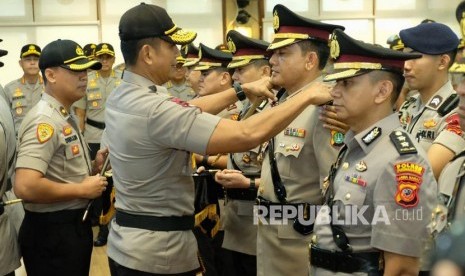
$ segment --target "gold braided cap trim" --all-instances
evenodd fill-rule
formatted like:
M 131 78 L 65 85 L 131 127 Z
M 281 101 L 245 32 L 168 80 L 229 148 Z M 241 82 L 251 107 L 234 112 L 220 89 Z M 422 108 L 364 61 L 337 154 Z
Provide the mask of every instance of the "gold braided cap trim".
M 361 70 L 358 69 L 351 69 L 332 74 L 325 76 L 323 80 L 326 81 L 331 81 L 346 78 L 354 76 Z
M 382 69 L 382 64 L 378 63 L 360 62 L 344 62 L 342 63 L 334 63 L 334 69 L 363 69 L 378 70 Z
M 176 32 L 168 36 L 177 44 L 188 44 L 194 40 L 196 38 L 197 34 L 196 32 L 183 30 L 177 30 Z
M 222 65 L 221 63 L 203 62 L 199 62 L 198 65 L 192 70 L 198 71 L 202 71 L 207 70 L 213 67 L 221 67 Z
M 177 28 L 176 24 L 174 24 L 174 26 L 170 29 L 166 31 L 165 30 L 165 35 L 169 35 L 174 32 L 175 32 Z
M 69 64 L 68 66 L 71 70 L 80 71 L 87 69 L 100 62 L 96 61 L 90 61 L 84 64 Z
M 242 56 L 237 56 L 232 58 L 233 61 L 236 60 L 250 59 L 248 60 L 256 59 L 263 59 L 266 57 L 263 55 L 246 55 Z
M 289 38 L 296 39 L 308 39 L 310 36 L 308 34 L 292 33 L 276 33 L 273 38 L 276 39 L 285 39 Z
M 400 50 L 404 48 L 405 48 L 404 45 L 405 44 L 400 44 L 398 45 L 392 46 L 392 49 L 395 50 Z
M 42 54 L 35 49 L 27 49 L 29 50 L 25 52 L 20 56 L 23 57 L 30 55 L 35 55 L 39 56 Z
M 197 58 L 188 58 L 184 64 L 183 67 L 189 67 L 195 65 L 199 62 L 199 59 Z
M 68 60 L 64 61 L 64 64 L 67 64 L 73 62 L 77 60 L 83 59 L 87 59 L 88 58 L 84 55 L 80 56 L 78 56 Z
M 267 49 L 268 50 L 272 50 L 277 49 L 291 44 L 295 42 L 296 42 L 297 39 L 289 38 L 290 39 L 285 39 L 281 41 L 277 42 L 272 42 Z

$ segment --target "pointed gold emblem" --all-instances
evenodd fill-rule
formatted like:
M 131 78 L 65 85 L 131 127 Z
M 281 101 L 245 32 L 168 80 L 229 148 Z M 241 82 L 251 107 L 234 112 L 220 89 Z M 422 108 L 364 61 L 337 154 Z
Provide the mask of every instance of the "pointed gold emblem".
M 227 43 L 228 48 L 231 53 L 235 53 L 236 51 L 236 47 L 232 39 L 229 36 Z
M 334 33 L 331 39 L 330 46 L 330 57 L 333 59 L 337 59 L 339 57 L 340 51 L 340 47 L 335 34 Z
M 275 11 L 273 17 L 273 27 L 276 33 L 276 30 L 277 32 L 280 26 L 279 25 L 279 17 L 277 11 Z

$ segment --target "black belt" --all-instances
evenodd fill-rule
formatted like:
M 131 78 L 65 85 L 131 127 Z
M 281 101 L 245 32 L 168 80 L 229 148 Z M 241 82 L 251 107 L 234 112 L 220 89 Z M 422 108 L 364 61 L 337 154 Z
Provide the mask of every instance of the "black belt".
M 194 215 L 188 216 L 182 216 L 178 217 L 174 216 L 161 217 L 140 215 L 129 214 L 119 210 L 116 210 L 116 214 L 115 218 L 117 223 L 121 226 L 135 228 L 144 229 L 152 231 L 185 231 L 194 229 L 195 218 Z
M 88 124 L 92 126 L 103 130 L 106 126 L 105 123 L 92 120 L 92 119 L 87 118 L 86 120 L 87 124 Z
M 49 224 L 65 224 L 74 223 L 81 220 L 85 210 L 83 209 L 74 209 L 70 210 L 63 210 L 52 212 L 34 212 L 25 210 L 25 219 L 36 222 L 40 223 Z
M 228 199 L 241 200 L 251 201 L 255 201 L 257 197 L 257 189 L 252 189 L 248 188 L 244 189 L 235 188 L 231 189 L 226 189 L 226 195 Z
M 382 269 L 380 266 L 380 252 L 351 253 L 347 253 L 322 249 L 311 245 L 310 261 L 311 265 L 335 272 L 351 273 L 360 272 L 368 273 L 368 275 L 382 275 Z
M 314 204 L 306 203 L 276 203 L 268 200 L 260 196 L 256 197 L 256 204 L 260 206 L 264 206 L 268 208 L 271 206 L 293 206 L 297 208 L 302 206 L 304 214 L 310 215 L 311 210 L 310 207 Z M 293 220 L 293 226 L 294 230 L 303 235 L 309 235 L 313 231 L 314 223 L 308 223 L 302 224 L 298 216 L 287 218 Z M 268 218 L 270 217 L 270 211 L 263 217 Z M 308 218 L 304 218 L 305 221 L 308 222 L 310 218 L 306 217 Z M 317 209 L 313 210 L 314 211 Z

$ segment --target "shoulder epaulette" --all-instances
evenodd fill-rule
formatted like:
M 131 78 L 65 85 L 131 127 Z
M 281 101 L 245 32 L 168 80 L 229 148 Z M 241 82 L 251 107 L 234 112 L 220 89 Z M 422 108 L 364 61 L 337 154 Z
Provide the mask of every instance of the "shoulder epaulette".
M 407 133 L 397 130 L 395 131 L 394 131 L 390 134 L 390 138 L 396 148 L 400 155 L 417 153 L 417 151 L 413 143 Z
M 463 156 L 465 156 L 465 150 L 461 152 L 453 157 L 453 159 L 449 162 L 451 162 Z
M 457 94 L 455 93 L 453 94 L 451 94 L 441 105 L 438 109 L 437 111 L 438 113 L 441 117 L 444 116 L 450 112 L 455 108 L 457 107 L 459 102 L 459 98 Z

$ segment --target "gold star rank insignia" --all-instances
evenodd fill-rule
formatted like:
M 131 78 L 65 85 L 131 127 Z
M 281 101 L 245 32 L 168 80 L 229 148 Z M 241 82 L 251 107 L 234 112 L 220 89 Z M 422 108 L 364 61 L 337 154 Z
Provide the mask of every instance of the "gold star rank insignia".
M 36 135 L 38 140 L 40 144 L 47 142 L 53 136 L 54 130 L 53 126 L 47 123 L 39 123 L 37 127 Z

